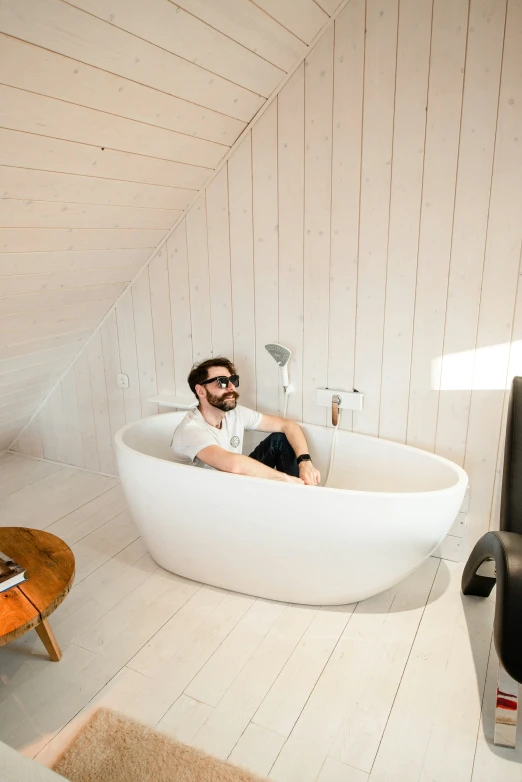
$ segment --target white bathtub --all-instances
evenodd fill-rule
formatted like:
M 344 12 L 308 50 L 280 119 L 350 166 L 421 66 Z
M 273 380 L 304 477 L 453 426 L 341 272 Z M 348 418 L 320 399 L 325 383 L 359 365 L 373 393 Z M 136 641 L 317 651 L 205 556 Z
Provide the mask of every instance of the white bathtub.
M 169 447 L 174 429 L 186 414 L 175 412 L 150 417 L 122 428 L 115 436 L 118 469 L 129 508 L 151 554 L 159 565 L 189 579 L 252 595 L 289 602 L 317 605 L 350 603 L 370 597 L 401 581 L 430 555 L 449 530 L 461 506 L 468 481 L 466 473 L 454 463 L 430 453 L 388 441 L 342 431 L 338 433 L 330 488 L 302 486 L 246 477 L 174 463 Z M 309 447 L 322 476 L 326 475 L 333 429 L 303 424 Z M 249 433 L 254 436 L 245 445 L 246 453 L 266 434 Z

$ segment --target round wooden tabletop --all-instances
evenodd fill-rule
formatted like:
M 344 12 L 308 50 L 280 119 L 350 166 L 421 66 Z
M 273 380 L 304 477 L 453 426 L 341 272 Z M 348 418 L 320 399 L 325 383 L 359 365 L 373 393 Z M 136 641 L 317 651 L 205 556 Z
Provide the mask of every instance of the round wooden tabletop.
M 27 581 L 0 594 L 0 646 L 19 637 L 45 620 L 63 600 L 71 588 L 74 576 L 75 562 L 73 553 L 64 541 L 52 534 L 44 531 L 20 527 L 0 527 L 0 550 L 26 569 Z

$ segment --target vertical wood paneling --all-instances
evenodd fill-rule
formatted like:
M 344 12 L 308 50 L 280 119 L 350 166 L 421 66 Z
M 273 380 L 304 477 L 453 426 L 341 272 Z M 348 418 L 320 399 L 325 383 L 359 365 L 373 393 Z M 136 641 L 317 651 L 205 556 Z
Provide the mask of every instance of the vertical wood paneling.
M 500 430 L 498 444 L 495 473 L 493 479 L 493 484 L 489 528 L 495 530 L 499 529 L 500 513 L 506 433 L 507 418 L 510 390 L 505 390 L 502 395 L 502 409 Z M 512 336 L 512 341 L 510 347 L 507 377 L 507 383 L 509 387 L 514 376 L 522 374 L 522 288 L 519 277 L 517 289 Z M 475 515 L 474 523 L 468 532 L 470 539 L 476 540 L 477 533 L 475 531 L 477 520 L 477 514 Z
M 33 425 L 35 425 L 40 433 L 40 437 L 42 446 L 41 458 L 51 458 L 46 453 L 45 443 L 46 439 L 46 430 L 48 425 L 47 423 L 49 415 L 48 410 L 48 399 L 45 405 L 29 425 L 28 430 L 31 430 Z
M 252 187 L 251 137 L 249 132 L 228 163 L 230 230 L 232 293 L 233 313 L 234 361 L 242 377 L 241 398 L 244 405 L 255 408 L 257 403 L 256 398 L 256 378 L 255 309 L 253 264 Z
M 437 0 L 434 6 L 430 68 L 421 220 L 409 404 L 407 438 L 409 444 L 434 451 L 438 400 L 438 378 L 431 376 L 436 374 L 436 362 L 442 351 L 455 192 L 467 26 L 468 0 Z
M 74 370 L 72 366 L 65 375 L 61 382 L 64 413 L 67 436 L 68 456 L 66 462 L 83 468 L 84 464 L 83 446 L 81 435 L 81 428 L 79 414 L 77 393 Z
M 154 343 L 150 295 L 150 289 L 148 269 L 144 269 L 134 284 L 132 290 L 134 317 L 139 378 L 142 416 L 152 415 L 158 412 L 158 406 L 148 401 L 150 397 L 157 394 L 157 386 Z
M 100 471 L 100 463 L 98 455 L 98 450 L 91 385 L 89 359 L 87 351 L 82 351 L 74 363 L 74 370 L 80 422 L 81 440 L 84 459 L 84 466 L 89 470 Z
M 379 435 L 403 443 L 406 437 L 410 372 L 422 185 L 430 45 L 432 0 L 404 0 L 400 5 L 394 126 L 387 274 Z
M 117 375 L 121 373 L 121 363 L 117 327 L 116 313 L 114 309 L 101 326 L 101 332 L 107 395 L 112 442 L 116 433 L 125 423 L 125 413 L 122 389 L 117 384 Z
M 192 344 L 190 296 L 186 232 L 186 221 L 183 220 L 168 240 L 167 246 L 171 310 L 171 320 L 176 386 L 176 394 L 193 396 L 186 380 L 193 362 Z
M 98 330 L 88 344 L 87 349 L 94 418 L 98 451 L 99 466 L 100 472 L 115 473 L 115 468 L 111 427 L 106 382 L 101 330 Z
M 326 387 L 328 380 L 328 328 L 329 306 L 330 234 L 332 134 L 333 74 L 333 28 L 329 28 L 305 62 L 305 188 L 304 241 L 304 317 L 303 370 L 303 417 L 310 422 L 324 425 L 327 419 L 326 410 L 316 406 L 316 387 Z
M 175 387 L 174 363 L 171 324 L 171 314 L 169 292 L 169 283 L 167 253 L 167 247 L 163 246 L 150 264 L 149 272 L 155 355 L 156 370 L 158 393 L 174 393 Z
M 256 310 L 256 355 L 257 405 L 260 411 L 269 414 L 278 414 L 279 400 L 280 373 L 277 364 L 264 348 L 265 344 L 278 341 L 278 185 L 277 162 L 277 103 L 275 100 L 252 130 L 253 213 L 255 312 Z
M 207 243 L 206 204 L 204 193 L 195 204 L 186 217 L 187 247 L 190 293 L 193 355 L 194 362 L 200 362 L 212 356 L 211 321 L 209 283 L 208 248 Z
M 135 328 L 134 321 L 133 300 L 131 291 L 127 291 L 116 307 L 118 338 L 120 353 L 121 371 L 129 377 L 129 387 L 123 390 L 123 399 L 126 423 L 141 419 L 141 404 Z
M 470 14 L 456 194 L 443 354 L 440 382 L 441 386 L 437 428 L 436 451 L 459 464 L 463 463 L 466 442 L 478 316 L 479 311 L 490 194 L 506 7 L 506 3 L 501 0 L 493 4 L 488 0 L 474 0 L 470 9 Z
M 521 283 L 522 261 L 522 247 L 521 249 L 514 317 L 509 357 L 507 380 L 507 390 L 502 393 L 503 399 L 502 415 L 496 469 L 495 473 L 491 514 L 489 524 L 489 529 L 499 529 L 501 498 L 507 418 L 511 385 L 513 377 L 522 375 L 522 287 Z M 475 532 L 472 527 L 471 533 Z
M 302 420 L 303 407 L 302 402 L 303 385 L 302 380 L 303 356 L 303 261 L 304 183 L 304 64 L 295 73 L 278 96 L 278 164 L 279 252 L 279 340 L 293 351 L 289 366 L 289 377 L 296 390 L 289 398 L 287 416 L 296 420 Z
M 464 467 L 472 475 L 473 489 L 469 517 L 469 535 L 471 544 L 488 528 L 502 414 L 502 408 L 507 375 L 515 298 L 520 271 L 522 192 L 522 146 L 520 142 L 522 132 L 522 6 L 515 2 L 508 2 L 500 94 L 486 251 L 473 380 L 468 434 Z
M 353 388 L 357 283 L 361 153 L 362 133 L 363 81 L 365 37 L 365 0 L 353 0 L 335 23 L 332 177 L 330 299 L 329 328 L 328 385 L 332 388 L 349 389 Z M 344 410 L 341 419 L 341 428 L 352 429 L 353 417 L 351 411 Z
M 39 413 L 37 415 L 35 419 L 38 423 L 42 440 L 42 451 L 44 459 L 48 459 L 55 460 L 55 454 L 53 450 L 53 438 L 50 426 L 51 416 L 51 406 L 50 402 L 51 398 L 49 397 Z
M 20 430 L 22 428 L 29 422 L 27 417 L 23 419 L 18 419 L 5 425 L 0 427 L 0 454 L 10 449 L 10 445 Z
M 43 449 L 43 445 L 40 431 L 39 420 L 36 416 L 28 428 L 23 431 L 13 447 L 14 450 L 27 455 L 39 458 L 43 458 L 44 454 Z
M 65 422 L 62 389 L 61 384 L 58 384 L 56 388 L 51 393 L 47 402 L 45 419 L 42 416 L 42 433 L 45 458 L 61 462 L 66 462 L 68 458 L 67 437 L 67 432 Z
M 233 336 L 231 290 L 229 221 L 228 210 L 228 190 L 227 169 L 225 165 L 208 187 L 206 193 L 208 249 L 210 295 L 213 354 L 228 357 L 233 356 Z
M 391 168 L 398 11 L 398 0 L 367 0 L 363 125 L 359 257 L 358 276 L 358 301 L 356 331 L 355 386 L 365 392 L 365 410 L 354 414 L 354 430 L 374 435 L 378 434 L 385 297 Z

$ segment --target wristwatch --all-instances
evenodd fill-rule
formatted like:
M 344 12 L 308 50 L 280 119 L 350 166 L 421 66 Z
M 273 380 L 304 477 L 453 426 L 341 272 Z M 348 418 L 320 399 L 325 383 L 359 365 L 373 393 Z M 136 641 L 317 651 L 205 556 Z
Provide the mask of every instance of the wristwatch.
M 310 461 L 312 460 L 310 454 L 306 454 L 302 454 L 301 455 L 297 457 L 297 463 L 299 466 L 301 462 L 304 461 Z

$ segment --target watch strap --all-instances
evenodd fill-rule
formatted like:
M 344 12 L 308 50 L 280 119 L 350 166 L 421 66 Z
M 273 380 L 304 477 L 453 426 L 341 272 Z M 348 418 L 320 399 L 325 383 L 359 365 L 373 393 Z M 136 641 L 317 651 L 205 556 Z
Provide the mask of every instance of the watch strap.
M 297 462 L 298 466 L 302 461 L 311 461 L 311 457 L 310 454 L 301 454 L 301 455 L 297 457 Z

